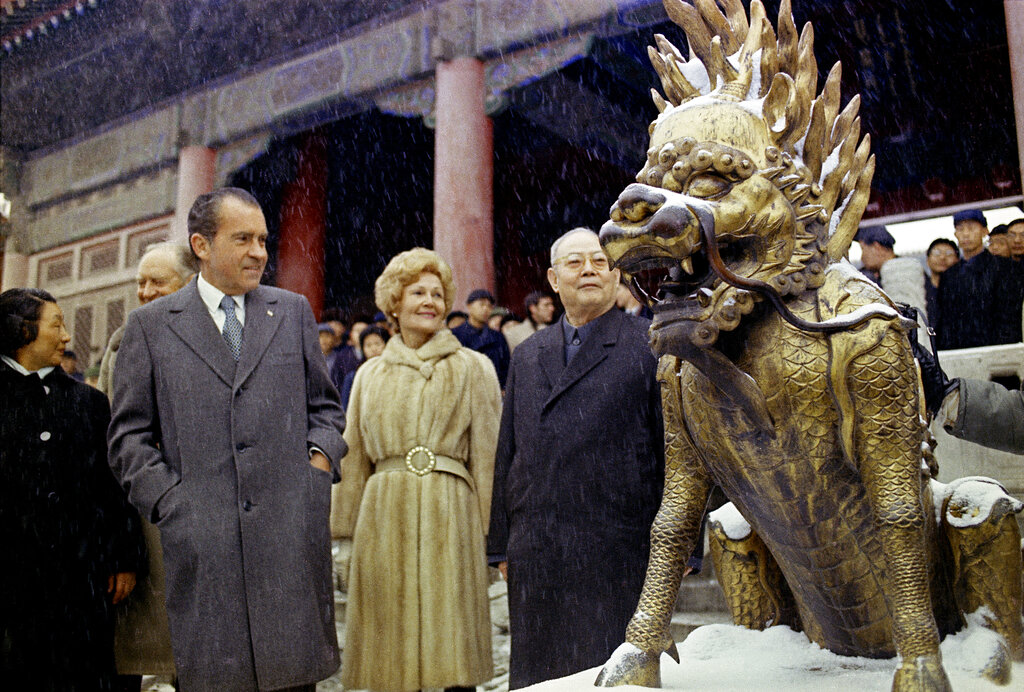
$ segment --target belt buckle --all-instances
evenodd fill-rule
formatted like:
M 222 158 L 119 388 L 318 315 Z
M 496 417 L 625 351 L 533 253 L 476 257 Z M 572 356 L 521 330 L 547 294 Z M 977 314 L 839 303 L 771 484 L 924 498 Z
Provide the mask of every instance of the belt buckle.
M 420 476 L 424 476 L 432 472 L 436 466 L 436 457 L 432 450 L 422 445 L 417 445 L 408 451 L 405 457 L 405 465 L 407 470 Z M 423 466 L 418 466 L 413 463 L 413 459 L 421 454 L 427 456 L 427 464 Z

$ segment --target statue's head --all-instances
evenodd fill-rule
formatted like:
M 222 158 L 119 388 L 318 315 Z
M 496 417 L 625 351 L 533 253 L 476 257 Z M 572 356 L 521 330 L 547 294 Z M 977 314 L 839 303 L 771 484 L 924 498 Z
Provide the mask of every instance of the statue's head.
M 664 0 L 670 17 L 686 31 L 692 57 L 688 60 L 660 34 L 649 53 L 666 95 L 652 94 L 661 115 L 652 123 L 646 164 L 620 196 L 600 234 L 605 251 L 633 284 L 637 297 L 650 303 L 657 314 L 652 334 L 656 350 L 671 352 L 668 342 L 658 349 L 658 330 L 665 329 L 670 342 L 682 339 L 692 346 L 710 346 L 722 330 L 733 330 L 768 290 L 783 299 L 817 289 L 823 281 L 825 266 L 846 254 L 868 199 L 874 164 L 867 135 L 860 142 L 859 96 L 839 110 L 840 65 L 834 65 L 820 94 L 815 96 L 817 74 L 810 23 L 798 37 L 787 0 L 781 3 L 777 37 L 759 0 L 751 0 L 749 21 L 739 0 L 703 0 L 694 7 L 677 0 Z M 659 286 L 644 291 L 640 273 L 667 271 Z

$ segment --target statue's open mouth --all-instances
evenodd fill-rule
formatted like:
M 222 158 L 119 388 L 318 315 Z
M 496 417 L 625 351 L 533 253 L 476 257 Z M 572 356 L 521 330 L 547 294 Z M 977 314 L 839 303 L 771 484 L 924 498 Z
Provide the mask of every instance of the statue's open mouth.
M 707 292 L 700 289 L 711 290 L 719 280 L 718 275 L 714 272 L 702 245 L 697 245 L 692 254 L 682 259 L 672 256 L 665 248 L 646 244 L 630 248 L 614 264 L 622 271 L 624 279 L 638 299 L 645 303 L 653 310 L 666 307 L 670 304 L 691 297 L 701 302 Z M 726 248 L 723 254 L 739 261 L 742 250 L 738 247 Z

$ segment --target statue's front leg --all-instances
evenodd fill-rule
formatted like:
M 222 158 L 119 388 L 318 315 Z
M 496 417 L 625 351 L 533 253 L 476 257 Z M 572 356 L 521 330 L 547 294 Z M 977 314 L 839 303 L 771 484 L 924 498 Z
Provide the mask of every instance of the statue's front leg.
M 942 665 L 938 631 L 932 610 L 925 538 L 925 513 L 921 496 L 922 478 L 920 446 L 923 432 L 917 409 L 916 397 L 907 395 L 916 391 L 916 376 L 910 354 L 901 335 L 894 331 L 887 334 L 878 346 L 854 360 L 850 370 L 858 423 L 856 438 L 857 461 L 880 538 L 887 568 L 885 594 L 892 613 L 893 639 L 902 662 L 893 679 L 893 692 L 944 692 L 951 689 Z
M 644 585 L 638 606 L 627 627 L 625 644 L 619 647 L 606 664 L 595 682 L 596 686 L 638 685 L 648 687 L 660 687 L 660 654 L 667 651 L 677 656 L 669 628 L 673 609 L 687 561 L 694 549 L 708 495 L 708 485 L 695 478 L 682 479 L 677 483 L 670 482 L 667 478 L 662 504 L 651 529 L 651 551 Z
M 662 502 L 651 529 L 651 550 L 644 584 L 638 606 L 627 627 L 626 642 L 615 651 L 595 681 L 596 686 L 615 686 L 628 684 L 660 688 L 660 654 L 668 651 L 678 658 L 669 628 L 675 602 L 687 561 L 695 547 L 710 488 L 707 477 L 683 423 L 677 367 L 665 367 L 664 359 L 658 375 L 662 383 L 662 398 L 665 427 L 665 483 Z

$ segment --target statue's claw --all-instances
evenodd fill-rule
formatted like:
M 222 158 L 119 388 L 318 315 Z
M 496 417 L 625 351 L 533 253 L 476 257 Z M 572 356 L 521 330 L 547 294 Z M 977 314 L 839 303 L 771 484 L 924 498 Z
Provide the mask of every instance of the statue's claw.
M 661 688 L 659 653 L 644 651 L 628 643 L 622 643 L 612 654 L 595 681 L 595 686 L 604 687 L 627 685 L 634 685 L 655 688 Z M 673 642 L 670 653 L 674 653 L 674 658 L 678 661 L 678 653 Z
M 952 688 L 943 668 L 940 655 L 921 656 L 909 661 L 905 661 L 897 670 L 893 679 L 892 692 L 952 692 Z
M 672 659 L 677 663 L 681 662 L 678 650 L 674 640 L 669 642 L 665 652 L 669 654 Z

